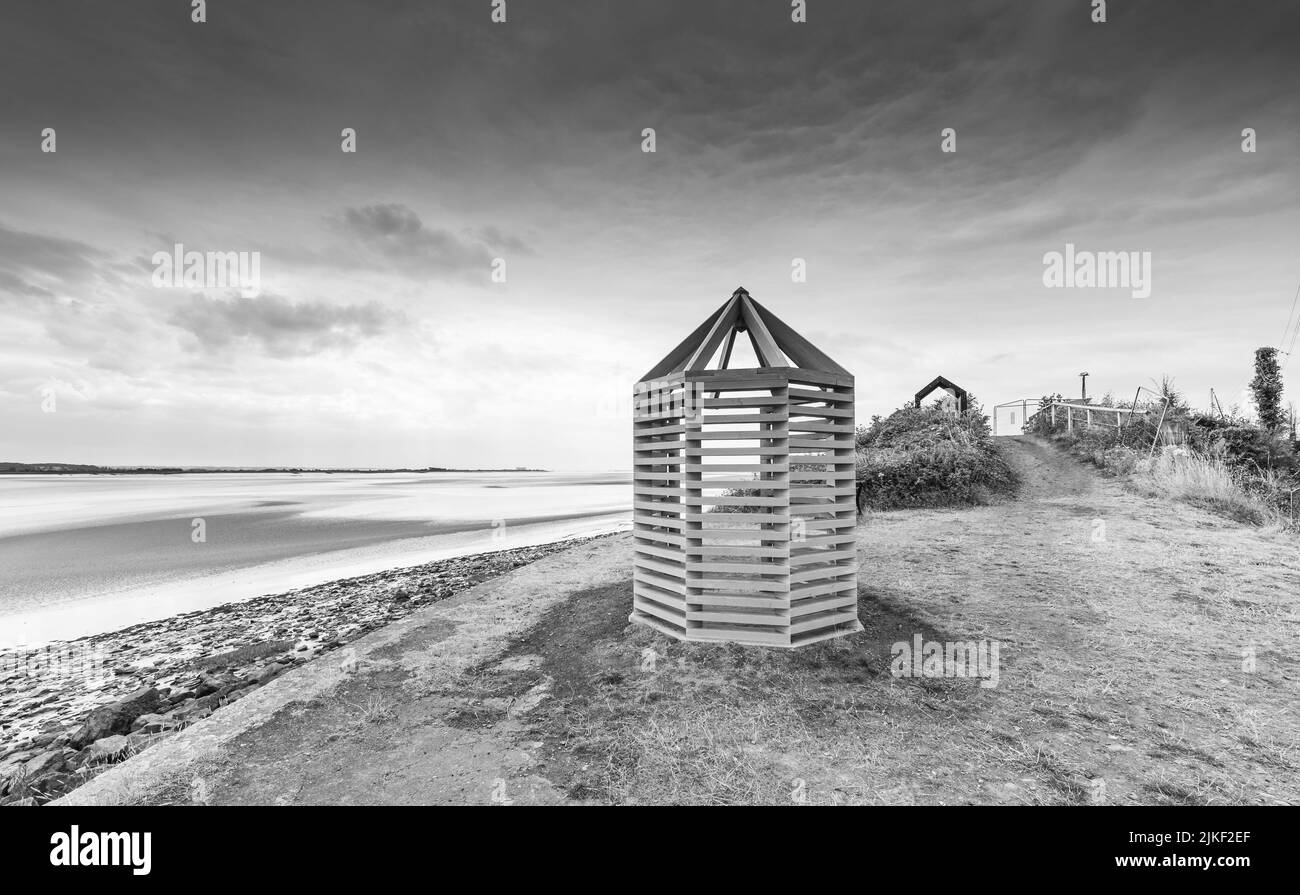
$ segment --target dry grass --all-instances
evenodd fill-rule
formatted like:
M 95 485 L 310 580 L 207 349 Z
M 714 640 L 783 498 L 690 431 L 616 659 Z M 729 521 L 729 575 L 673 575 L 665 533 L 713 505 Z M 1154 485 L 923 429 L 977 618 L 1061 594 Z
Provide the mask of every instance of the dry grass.
M 1183 450 L 1164 452 L 1138 467 L 1138 476 L 1134 483 L 1138 490 L 1151 494 L 1181 500 L 1219 512 L 1238 520 L 1260 525 L 1280 525 L 1283 521 L 1281 513 L 1270 503 L 1245 487 L 1237 473 L 1221 459 Z
M 354 702 L 341 698 L 340 702 L 347 707 L 358 721 L 364 724 L 375 724 L 392 718 L 394 714 L 394 704 L 382 694 L 369 694 L 359 702 Z

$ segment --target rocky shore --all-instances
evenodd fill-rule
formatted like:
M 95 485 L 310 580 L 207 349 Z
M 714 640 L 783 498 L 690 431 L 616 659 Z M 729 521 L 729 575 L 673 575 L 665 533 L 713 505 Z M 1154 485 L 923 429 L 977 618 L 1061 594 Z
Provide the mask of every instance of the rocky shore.
M 114 763 L 138 753 L 285 672 L 411 612 L 580 542 L 568 541 L 467 556 L 338 581 L 190 613 L 30 651 L 0 650 L 0 805 L 40 805 L 76 787 Z

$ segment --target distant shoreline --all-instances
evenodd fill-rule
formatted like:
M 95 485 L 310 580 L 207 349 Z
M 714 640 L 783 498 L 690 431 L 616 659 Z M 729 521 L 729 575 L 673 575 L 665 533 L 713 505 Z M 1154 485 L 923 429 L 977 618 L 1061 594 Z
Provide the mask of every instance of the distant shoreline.
M 104 475 L 143 474 L 164 475 L 187 474 L 275 473 L 302 474 L 381 474 L 404 473 L 519 473 L 524 472 L 545 473 L 551 470 L 519 467 L 487 469 L 465 469 L 436 467 L 416 468 L 317 468 L 295 467 L 195 467 L 129 466 L 101 466 L 88 464 L 0 462 L 0 475 L 49 474 L 97 474 Z

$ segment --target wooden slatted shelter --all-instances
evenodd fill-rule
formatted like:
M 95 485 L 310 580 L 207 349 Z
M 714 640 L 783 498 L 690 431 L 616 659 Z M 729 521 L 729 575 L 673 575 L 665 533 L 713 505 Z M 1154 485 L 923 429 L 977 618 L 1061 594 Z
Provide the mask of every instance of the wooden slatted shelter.
M 956 411 L 959 415 L 967 412 L 969 408 L 969 395 L 967 391 L 944 377 L 940 375 L 915 394 L 914 404 L 917 408 L 921 407 L 923 400 L 937 389 L 943 389 L 954 398 Z
M 679 639 L 793 647 L 863 630 L 857 616 L 857 579 L 853 376 L 751 297 L 743 287 L 636 384 L 634 394 L 634 603 L 630 619 Z M 760 367 L 728 369 L 738 334 L 747 335 Z

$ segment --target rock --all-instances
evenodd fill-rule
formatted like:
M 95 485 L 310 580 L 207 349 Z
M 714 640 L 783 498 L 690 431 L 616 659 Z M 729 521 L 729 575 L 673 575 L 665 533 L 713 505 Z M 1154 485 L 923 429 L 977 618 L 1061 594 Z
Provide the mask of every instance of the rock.
M 59 748 L 50 750 L 40 754 L 24 763 L 23 768 L 23 775 L 28 782 L 35 781 L 46 775 L 62 770 L 68 764 L 63 750 Z
M 28 760 L 36 755 L 35 750 L 21 750 L 8 754 L 0 763 L 0 779 L 2 779 L 11 773 Z
M 163 739 L 168 737 L 164 734 L 155 734 L 135 733 L 126 738 L 129 742 L 129 746 L 130 754 L 134 755 L 148 748 Z
M 133 733 L 154 734 L 175 730 L 180 725 L 170 713 L 164 714 L 149 713 L 138 718 L 132 725 Z
M 152 712 L 163 707 L 161 698 L 155 689 L 147 687 L 136 691 L 123 699 L 106 707 L 94 710 L 87 717 L 85 722 L 68 741 L 73 748 L 80 749 L 91 743 L 113 734 L 124 734 L 130 731 L 132 722 L 141 715 Z
M 39 803 L 44 803 L 60 796 L 72 790 L 84 782 L 84 778 L 80 775 L 70 772 L 59 772 L 44 777 L 34 786 L 30 787 L 30 794 L 36 798 Z
M 239 679 L 231 673 L 216 673 L 202 672 L 191 688 L 196 698 L 202 698 L 210 694 L 218 692 L 240 683 Z
M 194 700 L 172 711 L 173 717 L 184 722 L 190 723 L 209 716 L 220 704 L 221 694 L 215 693 Z
M 138 731 L 150 724 L 155 724 L 164 720 L 164 715 L 157 713 L 147 713 L 135 718 L 131 725 L 131 731 L 134 732 Z
M 8 795 L 11 785 L 25 778 L 24 764 L 37 753 L 30 751 L 22 751 L 12 754 L 0 763 L 0 796 Z
M 101 762 L 109 762 L 119 760 L 127 750 L 130 744 L 127 736 L 117 734 L 99 739 L 83 750 L 87 756 L 87 761 L 96 763 Z
M 253 679 L 259 684 L 265 683 L 273 679 L 283 672 L 286 666 L 277 662 L 269 665 L 261 669 L 254 675 Z
M 32 745 L 38 749 L 42 749 L 51 745 L 62 733 L 61 727 L 58 729 L 47 729 L 32 739 Z

